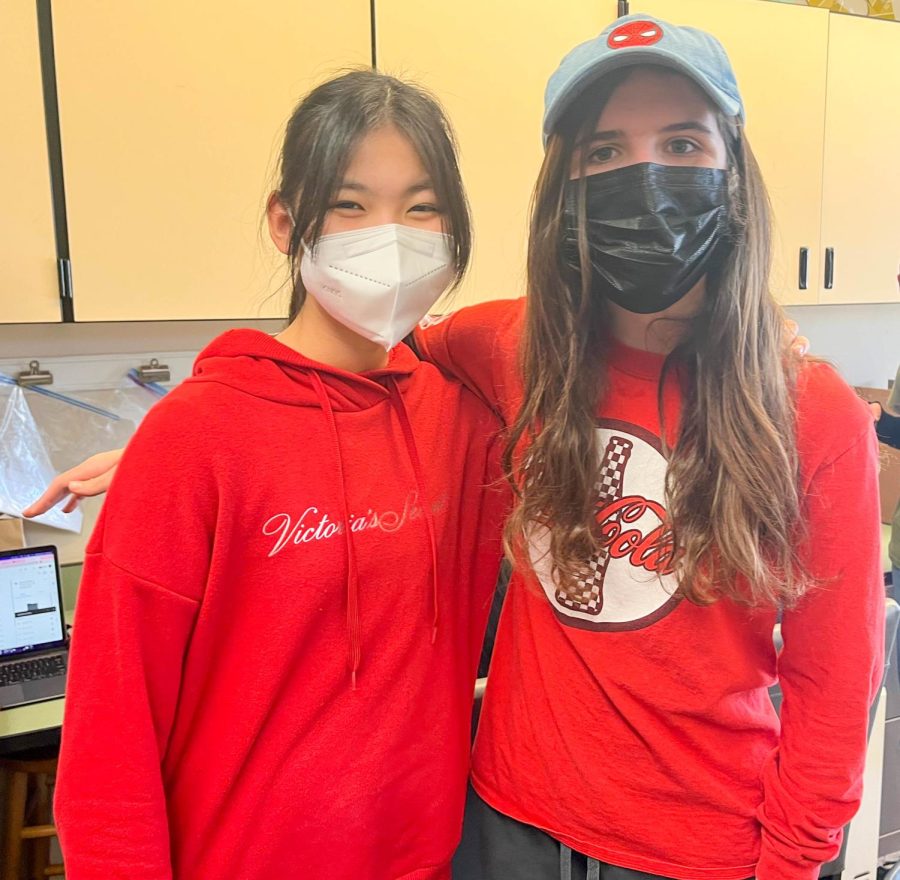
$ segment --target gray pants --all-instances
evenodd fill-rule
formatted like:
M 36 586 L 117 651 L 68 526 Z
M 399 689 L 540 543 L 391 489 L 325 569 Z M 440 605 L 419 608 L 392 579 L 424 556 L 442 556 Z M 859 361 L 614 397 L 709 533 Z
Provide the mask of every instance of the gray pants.
M 487 804 L 470 788 L 467 801 L 463 838 L 453 862 L 453 880 L 667 880 L 659 876 L 605 864 L 573 851 L 539 829 L 519 822 L 496 811 Z

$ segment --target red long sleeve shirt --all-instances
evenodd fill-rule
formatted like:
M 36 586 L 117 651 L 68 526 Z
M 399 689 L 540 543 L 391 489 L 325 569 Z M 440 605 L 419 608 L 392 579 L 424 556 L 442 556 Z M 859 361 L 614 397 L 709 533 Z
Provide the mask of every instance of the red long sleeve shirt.
M 542 829 L 573 848 L 607 863 L 682 880 L 811 880 L 840 847 L 841 831 L 859 805 L 869 708 L 882 676 L 884 600 L 881 570 L 876 444 L 870 415 L 848 386 L 825 364 L 808 364 L 800 374 L 797 393 L 797 431 L 807 536 L 802 559 L 819 584 L 783 617 L 784 650 L 778 658 L 772 643 L 775 609 L 753 610 L 725 599 L 704 608 L 677 598 L 663 525 L 665 460 L 661 447 L 657 392 L 663 358 L 614 344 L 608 354 L 609 388 L 597 414 L 603 498 L 596 515 L 607 541 L 577 602 L 556 595 L 540 532 L 531 537 L 534 571 L 513 575 L 499 627 L 474 755 L 473 784 L 482 798 L 502 813 Z M 467 308 L 419 332 L 417 341 L 424 355 L 474 388 L 510 422 L 522 398 L 515 358 L 525 307 L 521 300 Z M 680 390 L 675 380 L 664 389 L 667 425 L 677 423 Z M 778 676 L 785 695 L 780 723 L 766 690 Z

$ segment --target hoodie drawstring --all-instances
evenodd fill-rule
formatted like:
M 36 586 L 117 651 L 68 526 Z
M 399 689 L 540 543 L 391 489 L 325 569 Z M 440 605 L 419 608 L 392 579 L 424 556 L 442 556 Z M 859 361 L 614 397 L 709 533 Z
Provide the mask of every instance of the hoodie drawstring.
M 345 542 L 348 564 L 347 589 L 347 621 L 352 689 L 356 689 L 357 677 L 361 656 L 361 640 L 359 614 L 359 589 L 357 561 L 351 531 L 351 526 L 343 464 L 336 421 L 332 405 L 320 376 L 314 370 L 310 374 L 331 432 L 339 483 Z
M 337 426 L 333 408 L 325 386 L 317 372 L 309 371 L 330 430 L 339 484 L 341 509 L 344 526 L 344 535 L 348 564 L 347 587 L 347 624 L 352 688 L 356 689 L 358 672 L 361 660 L 361 633 L 359 613 L 359 591 L 358 568 L 352 533 L 350 514 L 347 497 L 345 476 Z M 431 552 L 433 617 L 432 628 L 432 645 L 436 639 L 439 615 L 438 562 L 437 556 L 436 533 L 432 509 L 426 494 L 423 473 L 408 414 L 395 379 L 391 378 L 389 382 L 391 401 L 400 423 L 411 465 L 414 473 L 419 503 L 423 512 Z
M 431 504 L 426 493 L 423 473 L 409 417 L 396 380 L 391 376 L 389 384 L 393 404 L 399 419 L 416 482 L 418 497 L 424 517 L 431 550 L 433 611 L 432 644 L 436 641 L 439 613 L 438 560 L 434 519 Z

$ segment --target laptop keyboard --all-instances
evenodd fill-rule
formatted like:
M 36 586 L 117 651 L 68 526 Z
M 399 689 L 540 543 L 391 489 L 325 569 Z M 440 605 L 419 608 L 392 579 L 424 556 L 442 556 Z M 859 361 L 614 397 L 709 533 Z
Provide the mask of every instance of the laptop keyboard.
M 0 665 L 0 687 L 59 676 L 65 673 L 65 663 L 63 654 L 37 658 Z

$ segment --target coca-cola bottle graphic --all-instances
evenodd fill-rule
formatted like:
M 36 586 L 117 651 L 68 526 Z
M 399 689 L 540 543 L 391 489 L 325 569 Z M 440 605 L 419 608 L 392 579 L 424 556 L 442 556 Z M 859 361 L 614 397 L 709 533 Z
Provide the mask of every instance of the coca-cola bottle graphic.
M 607 444 L 601 464 L 597 486 L 597 500 L 595 509 L 598 514 L 611 503 L 619 500 L 622 496 L 625 469 L 632 453 L 633 445 L 632 441 L 624 437 L 613 435 Z M 595 616 L 601 613 L 603 606 L 603 583 L 610 558 L 607 548 L 600 548 L 589 561 L 589 573 L 586 577 L 577 579 L 577 591 L 573 594 L 557 590 L 556 599 L 559 604 L 570 609 Z

